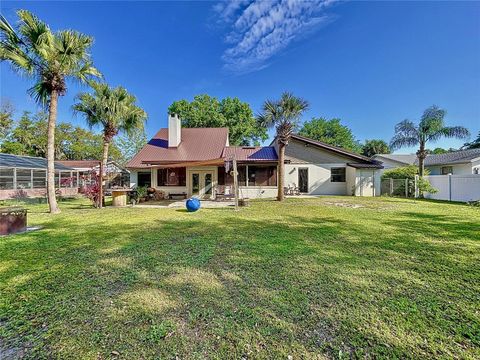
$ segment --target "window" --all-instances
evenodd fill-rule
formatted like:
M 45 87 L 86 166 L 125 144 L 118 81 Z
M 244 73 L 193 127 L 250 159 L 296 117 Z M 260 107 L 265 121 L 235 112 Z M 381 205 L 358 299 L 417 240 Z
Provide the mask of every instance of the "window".
M 0 168 L 0 189 L 6 190 L 9 189 L 13 189 L 14 185 L 13 179 L 14 173 L 14 169 L 12 168 L 7 169 L 5 168 Z
M 346 180 L 346 168 L 342 167 L 343 168 L 331 168 L 331 182 L 345 182 Z
M 248 186 L 276 186 L 277 182 L 276 166 L 256 166 L 248 165 Z
M 248 165 L 248 186 L 277 186 L 277 166 L 264 166 Z M 234 184 L 232 173 L 225 173 L 225 167 L 221 166 L 223 167 L 218 167 L 218 185 L 232 185 Z M 247 167 L 244 165 L 238 165 L 238 182 L 239 186 L 247 186 Z
M 444 175 L 453 174 L 453 167 L 451 166 L 444 166 L 442 167 L 441 168 L 441 174 Z
M 144 173 L 139 172 L 138 175 L 138 187 L 143 187 L 145 186 L 150 187 L 151 185 L 151 172 L 142 172 Z
M 157 186 L 186 186 L 186 168 L 174 168 L 158 169 L 157 174 Z
M 233 185 L 234 182 L 233 177 L 231 174 L 233 173 L 233 167 L 230 173 L 226 173 L 225 170 L 225 166 L 220 166 L 222 167 L 218 167 L 218 185 Z M 246 184 L 246 167 L 244 166 L 239 166 L 237 167 L 238 173 L 238 182 L 239 186 L 245 186 Z

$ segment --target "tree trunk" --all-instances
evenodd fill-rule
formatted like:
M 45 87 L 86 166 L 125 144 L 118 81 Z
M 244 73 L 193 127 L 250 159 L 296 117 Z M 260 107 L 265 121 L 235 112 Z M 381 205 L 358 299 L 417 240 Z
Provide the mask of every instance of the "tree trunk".
M 53 90 L 51 94 L 49 107 L 48 128 L 47 134 L 48 138 L 47 145 L 47 196 L 49 205 L 49 209 L 50 213 L 55 214 L 61 213 L 56 200 L 55 187 L 55 132 L 57 112 L 58 94 L 56 90 Z
M 285 144 L 284 144 L 280 142 L 278 143 L 279 149 L 278 180 L 278 189 L 277 200 L 279 201 L 283 201 L 284 199 L 284 180 L 285 166 L 284 162 L 285 156 Z
M 422 141 L 420 144 L 420 148 L 417 154 L 419 165 L 419 176 L 422 177 L 424 176 L 424 161 L 426 157 L 425 146 L 425 145 Z
M 104 199 L 103 184 L 104 186 L 104 173 L 107 167 L 108 158 L 108 154 L 110 141 L 106 139 L 104 139 L 102 160 L 100 166 L 100 177 L 99 198 L 99 207 L 101 208 L 103 207 Z

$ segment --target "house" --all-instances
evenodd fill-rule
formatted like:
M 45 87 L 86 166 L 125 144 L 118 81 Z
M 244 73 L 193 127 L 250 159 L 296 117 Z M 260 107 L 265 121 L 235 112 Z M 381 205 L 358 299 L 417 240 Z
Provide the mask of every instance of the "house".
M 298 186 L 301 193 L 316 195 L 342 195 L 375 196 L 375 174 L 383 167 L 379 162 L 373 161 L 367 157 L 318 141 L 294 134 L 285 150 L 285 186 Z M 275 138 L 272 144 L 277 149 L 277 142 Z
M 126 166 L 130 173 L 131 186 L 150 186 L 163 191 L 168 195 L 198 196 L 204 198 L 213 199 L 219 193 L 231 188 L 233 184 L 230 161 L 236 159 L 238 166 L 239 193 L 241 197 L 257 198 L 262 197 L 275 197 L 277 193 L 277 170 L 278 162 L 276 140 L 269 146 L 229 146 L 228 128 L 182 128 L 180 120 L 176 115 L 169 115 L 168 128 L 160 129 L 150 141 L 138 152 Z M 297 135 L 293 135 L 291 142 L 286 150 L 286 174 L 285 185 L 298 187 L 301 192 L 307 194 L 346 195 L 358 195 L 371 196 L 375 194 L 374 186 L 375 172 L 382 167 L 378 162 L 351 152 Z
M 0 153 L 0 200 L 19 198 L 42 197 L 46 197 L 46 178 L 47 160 L 39 157 L 23 156 Z M 72 196 L 78 194 L 79 172 L 72 168 L 64 165 L 57 161 L 55 163 L 55 184 L 58 192 L 63 196 Z
M 462 150 L 441 154 L 428 154 L 424 163 L 425 168 L 429 171 L 430 175 L 445 175 L 449 174 L 458 175 L 463 175 L 480 174 L 480 149 L 470 149 L 466 150 Z M 386 169 L 409 165 L 418 165 L 418 160 L 415 154 L 402 155 L 398 154 L 377 154 L 372 158 L 378 161 L 381 161 Z
M 111 160 L 107 162 L 105 174 L 106 174 L 105 186 L 106 188 L 119 187 L 128 187 L 130 183 L 130 174 L 128 170 L 127 170 L 116 162 Z M 100 160 L 63 160 L 58 162 L 73 169 L 78 171 L 88 177 L 91 172 L 99 173 L 100 164 Z

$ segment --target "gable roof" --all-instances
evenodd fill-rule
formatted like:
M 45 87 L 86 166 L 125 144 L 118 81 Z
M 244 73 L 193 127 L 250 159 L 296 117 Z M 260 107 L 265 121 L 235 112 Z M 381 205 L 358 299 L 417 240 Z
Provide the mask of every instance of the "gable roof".
M 251 162 L 260 161 L 277 161 L 278 159 L 276 151 L 274 147 L 270 146 L 266 147 L 254 146 L 229 146 L 224 148 L 223 155 L 224 158 L 229 158 L 235 155 L 236 161 L 247 161 Z
M 349 151 L 339 147 L 327 144 L 323 142 L 311 139 L 297 134 L 292 134 L 291 138 L 320 148 L 334 153 L 349 157 L 358 161 L 366 163 L 374 164 L 379 163 L 375 160 L 373 160 L 365 156 Z M 274 142 L 276 137 L 273 142 Z
M 426 157 L 425 162 L 425 166 L 440 165 L 457 164 L 464 163 L 468 163 L 472 162 L 475 158 L 480 158 L 480 148 L 476 149 L 461 150 L 442 154 L 431 154 Z
M 372 158 L 376 159 L 379 157 L 397 162 L 407 165 L 411 165 L 414 164 L 417 158 L 415 154 L 377 154 L 372 157 Z
M 147 168 L 150 164 L 154 164 L 203 161 L 217 159 L 221 158 L 228 139 L 228 128 L 182 128 L 181 133 L 181 141 L 178 147 L 168 147 L 168 128 L 161 128 L 155 135 L 126 165 L 127 168 Z
M 9 154 L 0 153 L 0 167 L 10 168 L 14 168 L 39 169 L 47 169 L 47 159 L 39 157 L 24 156 Z M 63 170 L 67 171 L 69 170 L 73 170 L 72 168 L 64 165 L 59 161 L 55 161 L 55 170 Z

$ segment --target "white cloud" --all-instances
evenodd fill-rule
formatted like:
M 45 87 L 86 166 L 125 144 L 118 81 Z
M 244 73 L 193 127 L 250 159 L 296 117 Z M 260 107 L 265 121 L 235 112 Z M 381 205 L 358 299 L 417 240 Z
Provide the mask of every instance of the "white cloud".
M 239 1 L 217 3 L 213 9 L 219 17 L 230 29 L 225 38 L 230 47 L 226 49 L 222 57 L 225 69 L 238 73 L 245 73 L 255 71 L 268 66 L 268 60 L 285 48 L 291 43 L 330 21 L 331 17 L 322 13 L 325 8 L 336 0 L 313 0 L 309 1 L 291 0 L 241 0 Z

